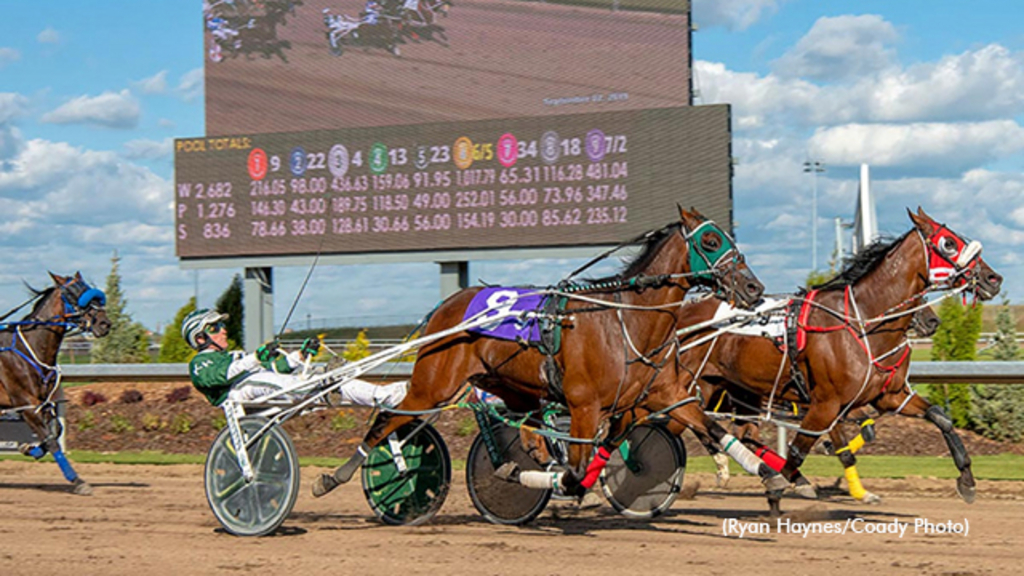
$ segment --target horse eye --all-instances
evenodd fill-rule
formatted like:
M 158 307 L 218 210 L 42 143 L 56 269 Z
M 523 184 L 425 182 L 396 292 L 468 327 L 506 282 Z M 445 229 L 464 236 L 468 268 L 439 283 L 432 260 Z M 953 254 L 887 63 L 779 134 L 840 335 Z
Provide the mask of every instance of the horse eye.
M 948 256 L 952 256 L 956 254 L 957 250 L 957 244 L 955 240 L 948 236 L 940 238 L 939 247 L 942 252 Z
M 712 232 L 706 232 L 701 235 L 700 244 L 702 249 L 709 252 L 713 252 L 717 250 L 721 247 L 721 238 L 716 234 Z

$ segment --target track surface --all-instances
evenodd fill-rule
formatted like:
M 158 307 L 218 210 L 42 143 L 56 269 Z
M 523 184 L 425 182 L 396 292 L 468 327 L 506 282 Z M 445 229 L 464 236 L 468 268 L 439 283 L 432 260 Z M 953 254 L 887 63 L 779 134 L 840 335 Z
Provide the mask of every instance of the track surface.
M 268 538 L 240 539 L 222 532 L 206 506 L 200 465 L 161 466 L 78 465 L 79 471 L 97 487 L 92 498 L 69 495 L 54 465 L 0 461 L 0 574 L 212 574 L 220 573 L 365 574 L 757 574 L 762 576 L 812 574 L 1018 574 L 1024 548 L 1024 487 L 1023 483 L 981 482 L 979 500 L 970 506 L 950 495 L 952 481 L 920 479 L 909 481 L 871 481 L 872 488 L 887 497 L 882 505 L 867 507 L 844 498 L 825 502 L 784 500 L 784 508 L 793 521 L 843 522 L 857 516 L 872 522 L 910 522 L 905 537 L 871 534 L 841 535 L 774 533 L 738 539 L 722 537 L 723 518 L 762 522 L 765 505 L 752 478 L 735 478 L 728 492 L 701 489 L 694 500 L 679 500 L 667 515 L 647 524 L 615 516 L 609 507 L 580 511 L 556 502 L 531 527 L 511 528 L 489 525 L 477 514 L 467 496 L 462 473 L 457 471 L 449 499 L 432 524 L 413 528 L 382 526 L 373 520 L 358 484 L 345 485 L 324 499 L 314 500 L 308 493 L 311 478 L 323 470 L 304 467 L 302 493 L 282 532 Z M 969 536 L 912 534 L 915 517 L 937 522 L 970 522 Z M 690 475 L 686 487 L 713 484 L 709 475 Z
M 330 54 L 320 10 L 357 16 L 364 0 L 307 0 L 278 32 L 279 39 L 292 43 L 284 52 L 287 62 L 278 57 L 244 56 L 206 63 L 207 135 L 297 131 L 354 126 L 375 126 L 557 114 L 569 114 L 686 105 L 689 91 L 686 16 L 609 10 L 507 0 L 456 0 L 449 17 L 437 19 L 445 34 L 402 43 L 398 59 L 379 47 L 349 48 L 339 58 Z M 547 106 L 543 99 L 629 93 L 627 101 Z

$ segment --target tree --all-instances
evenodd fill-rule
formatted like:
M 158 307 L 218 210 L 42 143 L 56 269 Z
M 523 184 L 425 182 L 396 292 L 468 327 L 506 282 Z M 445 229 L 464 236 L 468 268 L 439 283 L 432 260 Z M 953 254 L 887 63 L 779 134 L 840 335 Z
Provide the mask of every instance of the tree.
M 369 347 L 371 342 L 367 337 L 367 331 L 364 327 L 357 335 L 356 339 L 348 343 L 341 355 L 345 360 L 352 361 L 360 360 L 370 355 Z
M 931 357 L 935 361 L 973 361 L 976 357 L 976 344 L 981 332 L 982 305 L 978 302 L 971 306 L 965 306 L 953 297 L 944 299 L 937 312 L 941 320 L 941 325 L 934 335 Z M 971 384 L 944 384 L 932 387 L 929 397 L 931 402 L 945 407 L 956 427 L 965 428 L 970 425 L 971 403 Z
M 111 259 L 112 268 L 106 282 L 105 293 L 107 301 L 106 313 L 111 325 L 108 335 L 104 338 L 97 339 L 91 353 L 91 363 L 145 363 L 151 361 L 148 350 L 150 342 L 147 330 L 139 323 L 133 322 L 131 316 L 125 311 L 127 304 L 121 289 L 121 278 L 119 272 L 120 259 L 115 251 Z
M 239 343 L 243 341 L 243 317 L 244 313 L 243 300 L 243 285 L 241 276 L 236 274 L 229 285 L 217 300 L 215 306 L 218 311 L 230 315 L 225 322 L 228 336 L 229 349 L 239 349 Z
M 982 435 L 995 440 L 1019 442 L 1024 438 L 1024 385 L 974 385 L 972 389 L 971 419 L 973 428 Z M 1014 361 L 1019 355 L 1019 348 L 1016 341 L 1015 323 L 1008 299 L 1004 299 L 996 320 L 996 332 L 993 356 L 997 361 Z
M 181 334 L 181 325 L 185 317 L 190 313 L 196 310 L 196 301 L 193 296 L 176 314 L 173 322 L 166 327 L 161 342 L 158 361 L 162 363 L 184 363 L 189 362 L 196 352 L 187 344 Z
M 809 287 L 823 284 L 832 279 L 835 275 L 835 273 L 831 271 L 811 270 L 806 278 L 805 286 Z

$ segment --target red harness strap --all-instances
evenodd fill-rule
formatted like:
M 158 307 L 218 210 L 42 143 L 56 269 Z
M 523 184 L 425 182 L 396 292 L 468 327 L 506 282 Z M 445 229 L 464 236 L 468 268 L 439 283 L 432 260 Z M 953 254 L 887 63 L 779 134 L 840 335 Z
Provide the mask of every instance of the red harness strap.
M 850 315 L 850 294 L 851 286 L 846 286 L 844 293 L 844 317 L 848 319 L 842 325 L 826 327 L 822 326 L 812 326 L 807 324 L 812 308 L 812 301 L 818 294 L 820 290 L 812 290 L 805 297 L 799 313 L 797 324 L 797 352 L 802 351 L 806 345 L 807 333 L 811 332 L 818 333 L 827 333 L 845 329 L 850 332 L 863 350 L 870 356 L 869 350 L 859 334 L 855 331 L 849 321 Z M 893 366 L 884 366 L 876 360 L 872 360 L 872 365 L 880 371 L 889 373 L 882 387 L 881 392 L 885 393 L 896 373 L 909 356 L 910 349 L 908 345 Z

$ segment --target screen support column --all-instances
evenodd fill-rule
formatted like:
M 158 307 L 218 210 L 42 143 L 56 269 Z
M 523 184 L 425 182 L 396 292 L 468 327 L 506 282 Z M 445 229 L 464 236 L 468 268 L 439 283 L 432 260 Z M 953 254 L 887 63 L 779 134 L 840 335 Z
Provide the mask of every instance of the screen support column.
M 273 314 L 273 269 L 268 267 L 245 268 L 244 291 L 244 348 L 250 350 L 262 343 L 270 340 L 274 337 Z
M 457 261 L 455 262 L 439 262 L 441 268 L 440 277 L 440 291 L 442 300 L 464 288 L 468 287 L 468 261 Z

